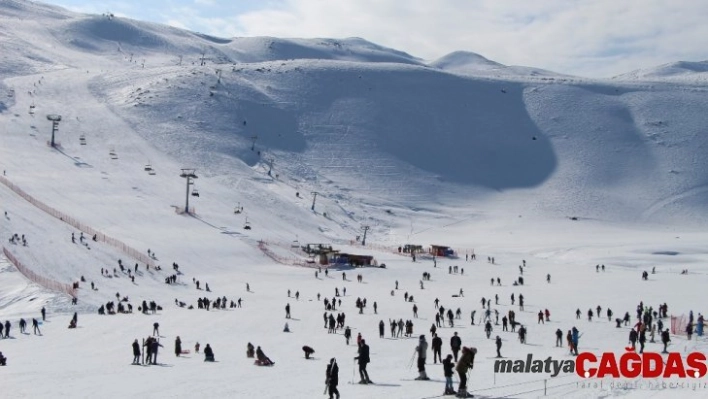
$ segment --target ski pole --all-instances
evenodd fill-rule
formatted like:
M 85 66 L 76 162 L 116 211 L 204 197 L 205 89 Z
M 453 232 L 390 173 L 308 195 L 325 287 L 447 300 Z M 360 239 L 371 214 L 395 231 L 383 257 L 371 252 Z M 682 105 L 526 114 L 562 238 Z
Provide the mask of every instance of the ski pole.
M 350 383 L 354 384 L 355 367 L 356 366 L 353 366 L 352 371 L 352 382 Z M 356 359 L 354 359 L 354 364 L 356 364 Z
M 413 364 L 416 352 L 415 349 L 414 351 L 411 358 L 409 362 L 408 369 L 411 369 Z

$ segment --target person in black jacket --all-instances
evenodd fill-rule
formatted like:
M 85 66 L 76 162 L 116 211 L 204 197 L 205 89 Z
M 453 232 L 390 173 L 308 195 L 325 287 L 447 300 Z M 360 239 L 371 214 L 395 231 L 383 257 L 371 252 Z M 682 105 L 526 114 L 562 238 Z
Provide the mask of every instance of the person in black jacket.
M 259 365 L 264 366 L 270 366 L 274 365 L 274 362 L 265 355 L 260 346 L 258 346 L 256 350 L 256 355 L 257 361 L 255 362 Z
M 433 337 L 431 345 L 432 347 L 434 360 L 434 364 L 438 363 L 437 362 L 438 357 L 442 363 L 441 351 L 442 345 L 442 339 L 435 334 L 433 334 Z
M 631 344 L 631 348 L 634 349 L 635 349 L 636 342 L 638 338 L 638 335 L 636 330 L 632 329 L 629 334 L 629 341 Z
M 132 364 L 140 364 L 140 355 L 141 357 L 140 345 L 138 341 L 138 339 L 135 339 L 132 345 L 133 353 L 134 358 Z
M 458 352 L 460 351 L 461 345 L 461 340 L 457 333 L 458 332 L 455 332 L 453 337 L 451 337 L 450 343 L 452 352 L 453 352 L 455 362 L 459 361 L 458 360 Z
M 156 365 L 157 363 L 157 358 L 159 347 L 163 346 L 160 344 L 158 339 L 153 338 L 150 347 L 152 354 L 152 363 L 150 364 Z
M 326 369 L 326 383 L 329 393 L 329 399 L 333 399 L 333 395 L 336 395 L 336 399 L 340 398 L 339 392 L 337 388 L 338 382 L 338 373 L 339 369 L 335 358 L 332 358 Z
M 203 352 L 205 356 L 205 362 L 214 362 L 215 360 L 213 351 L 209 344 L 206 344 L 205 348 L 204 348 Z
M 0 366 L 6 366 L 7 364 L 7 358 L 4 356 L 3 355 L 1 351 L 0 353 Z
M 182 351 L 181 342 L 181 340 L 179 336 L 177 336 L 175 340 L 175 354 L 178 358 L 179 357 Z
M 442 361 L 446 382 L 444 395 L 448 395 L 456 393 L 454 389 L 452 377 L 454 373 L 455 364 L 453 361 L 453 356 L 449 353 L 446 358 Z
M 359 370 L 360 375 L 361 379 L 360 384 L 368 384 L 373 383 L 369 378 L 368 373 L 366 369 L 367 364 L 370 362 L 369 351 L 369 346 L 366 344 L 364 339 L 362 339 L 358 351 L 358 355 L 354 360 L 358 360 Z
M 666 330 L 661 333 L 661 339 L 664 346 L 662 353 L 668 353 L 667 348 L 668 343 L 671 342 L 670 337 L 669 329 L 667 328 Z

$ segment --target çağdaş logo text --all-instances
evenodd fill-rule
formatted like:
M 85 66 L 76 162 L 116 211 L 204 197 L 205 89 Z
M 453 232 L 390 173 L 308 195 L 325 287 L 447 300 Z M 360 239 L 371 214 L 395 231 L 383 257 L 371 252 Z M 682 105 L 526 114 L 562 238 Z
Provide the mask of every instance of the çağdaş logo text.
M 704 378 L 708 372 L 707 359 L 705 354 L 698 352 L 692 352 L 684 357 L 680 353 L 674 352 L 668 353 L 665 361 L 660 353 L 652 352 L 636 353 L 633 348 L 626 348 L 628 352 L 618 355 L 610 352 L 606 352 L 599 356 L 589 352 L 582 352 L 573 360 L 553 360 L 550 356 L 543 360 L 533 359 L 533 354 L 528 354 L 526 359 L 510 360 L 494 360 L 494 373 L 546 373 L 554 377 L 562 373 L 574 373 L 583 378 L 635 378 L 639 377 L 646 378 Z

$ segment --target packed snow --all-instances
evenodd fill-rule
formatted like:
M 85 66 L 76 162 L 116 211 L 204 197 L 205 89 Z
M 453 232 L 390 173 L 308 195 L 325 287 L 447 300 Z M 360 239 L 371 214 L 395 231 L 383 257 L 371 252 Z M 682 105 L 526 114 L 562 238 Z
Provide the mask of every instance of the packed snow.
M 458 52 L 429 63 L 408 54 L 358 39 L 217 38 L 174 28 L 107 15 L 83 15 L 28 0 L 1 0 L 0 9 L 0 163 L 4 181 L 22 190 L 34 199 L 127 246 L 119 247 L 81 232 L 0 183 L 0 237 L 4 248 L 34 273 L 63 284 L 79 283 L 75 306 L 71 297 L 29 281 L 0 254 L 0 320 L 12 323 L 10 338 L 0 340 L 8 365 L 0 368 L 3 395 L 10 397 L 237 397 L 300 398 L 323 397 L 326 364 L 338 359 L 341 398 L 425 398 L 442 396 L 445 380 L 429 349 L 426 369 L 431 381 L 418 381 L 413 352 L 422 333 L 430 344 L 436 297 L 446 309 L 461 310 L 462 317 L 437 329 L 447 356 L 450 337 L 457 331 L 464 345 L 478 349 L 467 390 L 477 397 L 708 397 L 705 377 L 682 388 L 628 388 L 629 380 L 604 379 L 601 386 L 589 386 L 574 374 L 494 374 L 495 336 L 501 336 L 503 357 L 573 360 L 566 345 L 555 347 L 555 331 L 581 330 L 580 351 L 623 353 L 639 301 L 656 309 L 665 302 L 673 316 L 704 313 L 707 265 L 708 181 L 708 99 L 704 65 L 682 63 L 608 80 L 594 80 L 524 67 L 507 67 L 473 53 Z M 300 247 L 320 242 L 344 253 L 371 255 L 381 267 L 319 266 Z M 490 340 L 484 334 L 481 299 L 494 300 L 500 318 L 513 309 L 529 333 L 525 344 L 496 324 Z M 149 337 L 157 321 L 161 347 L 155 366 L 131 365 L 133 341 Z M 330 335 L 323 324 L 324 302 L 347 289 L 333 315 L 344 312 L 354 340 L 346 345 L 342 328 Z M 370 385 L 358 385 L 356 337 L 359 332 L 371 348 Z M 456 257 L 409 256 L 397 250 L 404 245 L 446 245 L 456 250 Z M 706 338 L 673 334 L 670 349 L 683 354 L 706 351 Z M 133 314 L 98 315 L 101 305 L 127 296 Z M 248 342 L 260 346 L 276 365 L 260 368 L 245 354 Z M 198 298 L 242 300 L 241 308 L 197 309 Z M 390 319 L 414 322 L 412 337 L 390 337 Z M 52 126 L 48 114 L 61 114 L 55 148 L 49 147 Z M 44 306 L 48 317 L 35 335 L 31 322 Z M 152 268 L 129 254 L 129 247 L 154 258 Z M 179 174 L 191 167 L 198 177 L 190 188 Z M 163 308 L 154 314 L 137 311 L 144 300 Z M 189 353 L 176 357 L 173 343 L 178 335 Z M 631 314 L 631 324 L 617 329 L 613 318 Z M 216 363 L 203 362 L 206 343 L 214 349 Z M 524 310 L 510 303 L 512 294 L 526 298 Z M 537 312 L 549 309 L 550 322 L 537 323 Z M 589 322 L 585 314 L 599 305 L 603 313 Z M 659 334 L 646 350 L 661 352 Z M 355 306 L 357 298 L 368 300 L 362 315 Z M 19 333 L 19 319 L 30 321 L 26 334 Z M 304 359 L 303 345 L 314 348 L 312 359 Z M 26 245 L 9 241 L 14 234 L 25 237 Z M 78 328 L 67 329 L 75 311 Z M 385 324 L 383 339 L 377 334 L 380 320 Z M 190 214 L 182 213 L 188 198 Z M 284 317 L 288 303 L 293 317 Z

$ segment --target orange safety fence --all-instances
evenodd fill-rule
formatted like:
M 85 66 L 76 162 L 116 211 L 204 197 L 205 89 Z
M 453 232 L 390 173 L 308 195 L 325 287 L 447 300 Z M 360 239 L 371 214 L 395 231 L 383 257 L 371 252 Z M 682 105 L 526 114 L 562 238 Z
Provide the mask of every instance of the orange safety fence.
M 76 297 L 77 293 L 72 284 L 61 283 L 47 277 L 38 274 L 19 261 L 7 248 L 3 247 L 3 252 L 5 256 L 20 272 L 24 276 L 31 281 L 47 289 L 64 293 L 72 297 Z
M 54 208 L 49 206 L 30 195 L 16 185 L 12 183 L 4 176 L 0 176 L 0 182 L 27 201 L 44 212 L 60 220 L 85 233 L 90 237 L 96 237 L 95 241 L 102 242 L 116 248 L 125 254 L 141 262 L 154 267 L 156 266 L 153 259 L 141 251 L 139 251 L 116 239 L 108 236 L 70 216 Z

